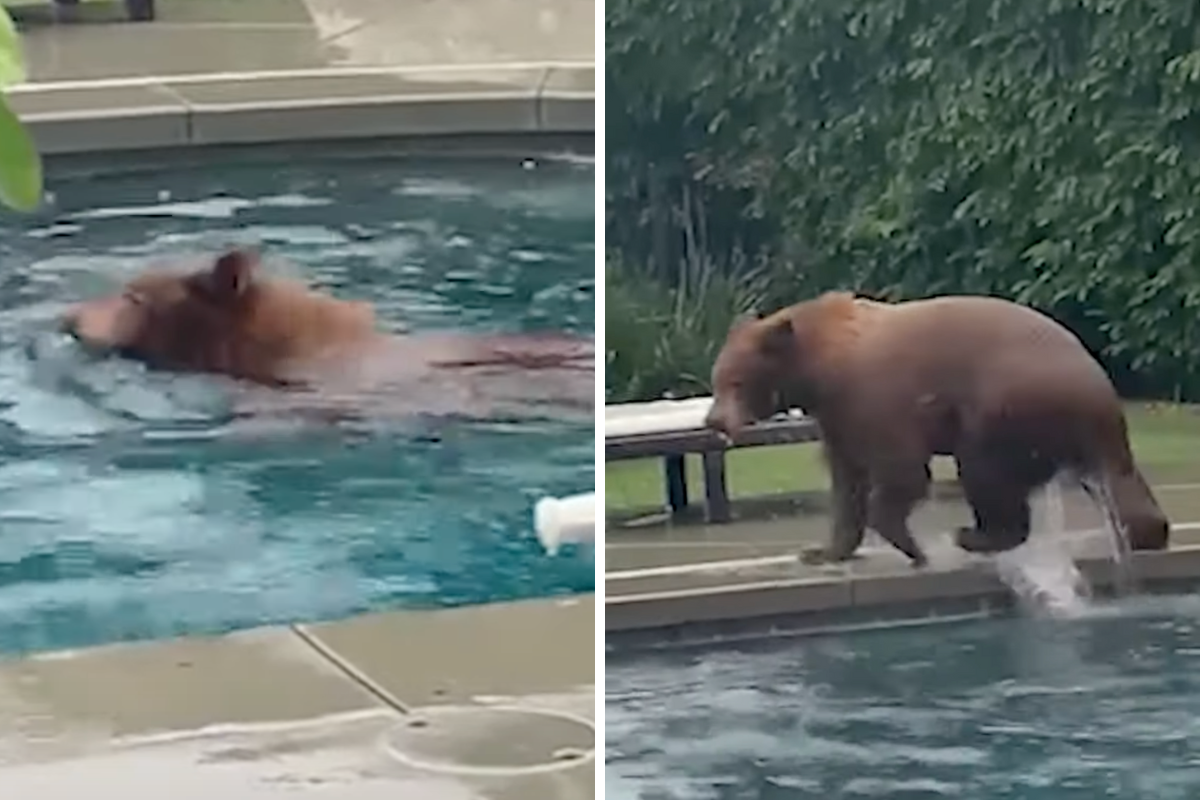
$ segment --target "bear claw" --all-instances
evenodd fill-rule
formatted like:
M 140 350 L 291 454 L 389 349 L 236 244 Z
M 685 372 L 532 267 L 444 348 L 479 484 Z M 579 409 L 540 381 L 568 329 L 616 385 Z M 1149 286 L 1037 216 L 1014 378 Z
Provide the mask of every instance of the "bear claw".
M 956 529 L 955 540 L 958 547 L 963 550 L 970 553 L 991 553 L 994 549 L 989 541 L 977 528 L 963 526 Z

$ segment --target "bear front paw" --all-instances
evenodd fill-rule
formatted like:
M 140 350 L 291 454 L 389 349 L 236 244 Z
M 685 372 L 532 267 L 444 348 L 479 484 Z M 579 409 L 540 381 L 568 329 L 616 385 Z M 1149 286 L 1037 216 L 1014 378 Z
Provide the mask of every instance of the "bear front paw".
M 958 527 L 955 534 L 955 540 L 958 547 L 967 552 L 974 553 L 989 553 L 994 549 L 986 536 L 976 528 L 970 527 Z
M 863 557 L 858 551 L 847 553 L 825 546 L 814 546 L 803 549 L 800 554 L 801 562 L 808 565 L 819 565 L 843 563 L 857 560 Z

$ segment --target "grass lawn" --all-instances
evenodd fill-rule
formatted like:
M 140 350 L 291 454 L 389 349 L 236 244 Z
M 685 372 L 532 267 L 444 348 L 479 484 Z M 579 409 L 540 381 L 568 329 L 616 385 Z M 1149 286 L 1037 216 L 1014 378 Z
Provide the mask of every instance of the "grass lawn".
M 1127 411 L 1134 450 L 1140 465 L 1151 475 L 1185 475 L 1190 470 L 1200 481 L 1200 407 L 1159 404 L 1128 404 Z M 829 483 L 817 443 L 741 449 L 730 452 L 726 463 L 730 495 L 735 498 L 826 489 Z M 662 458 L 616 462 L 606 465 L 605 501 L 607 510 L 616 511 L 664 507 L 665 497 Z M 688 471 L 690 496 L 698 499 L 704 497 L 699 456 L 689 456 Z M 951 459 L 934 459 L 933 469 L 935 480 L 954 478 L 955 472 Z

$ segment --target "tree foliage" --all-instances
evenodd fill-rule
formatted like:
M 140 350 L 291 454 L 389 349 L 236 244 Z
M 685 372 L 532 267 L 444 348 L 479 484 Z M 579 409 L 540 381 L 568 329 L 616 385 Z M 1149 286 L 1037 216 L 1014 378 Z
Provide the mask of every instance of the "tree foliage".
M 1127 391 L 1182 396 L 1200 395 L 1200 5 L 1189 0 L 611 0 L 606 9 L 608 244 L 627 262 L 643 263 L 668 283 L 676 282 L 686 249 L 700 247 L 713 264 L 770 263 L 771 300 L 782 304 L 833 286 L 897 298 L 952 292 L 999 294 L 1043 309 L 1071 325 L 1104 359 Z

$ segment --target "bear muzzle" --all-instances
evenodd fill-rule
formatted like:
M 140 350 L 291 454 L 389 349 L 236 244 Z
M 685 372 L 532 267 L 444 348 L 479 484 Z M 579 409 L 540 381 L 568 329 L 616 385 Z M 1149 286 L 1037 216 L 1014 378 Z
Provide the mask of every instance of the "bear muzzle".
M 732 446 L 734 441 L 733 436 L 746 424 L 739 419 L 733 418 L 739 416 L 729 414 L 722 404 L 714 403 L 705 418 L 704 425 L 707 429 L 713 431 L 725 446 Z
M 57 332 L 71 337 L 77 340 L 81 339 L 81 316 L 79 307 L 72 307 L 62 314 L 57 321 Z
M 87 351 L 94 353 L 108 353 L 121 349 L 123 343 L 121 311 L 106 301 L 93 301 L 75 305 L 68 309 L 59 317 L 57 327 L 59 333 L 69 336 Z

